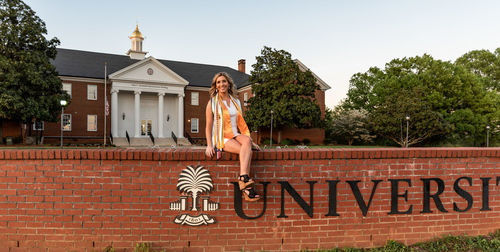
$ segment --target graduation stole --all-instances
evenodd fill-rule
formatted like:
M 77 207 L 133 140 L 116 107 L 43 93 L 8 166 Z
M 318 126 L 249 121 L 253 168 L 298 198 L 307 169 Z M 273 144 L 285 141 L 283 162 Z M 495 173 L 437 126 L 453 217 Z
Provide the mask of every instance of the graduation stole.
M 213 146 L 218 150 L 222 151 L 224 147 L 223 114 L 223 109 L 222 98 L 218 93 L 213 97 L 211 99 L 211 105 L 213 116 L 212 139 Z M 231 101 L 236 107 L 239 114 L 242 115 L 241 107 L 239 104 L 239 100 L 235 99 L 233 96 L 229 95 Z M 230 115 L 225 115 L 228 116 Z

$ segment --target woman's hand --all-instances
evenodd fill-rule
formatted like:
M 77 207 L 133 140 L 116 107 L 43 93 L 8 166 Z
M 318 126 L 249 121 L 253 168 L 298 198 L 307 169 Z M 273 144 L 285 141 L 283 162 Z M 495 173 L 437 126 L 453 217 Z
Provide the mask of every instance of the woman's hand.
M 258 145 L 252 141 L 252 145 L 253 149 L 258 150 L 256 151 L 261 151 L 261 148 L 258 146 L 260 145 Z
M 212 146 L 208 145 L 205 152 L 206 156 L 211 157 L 213 156 L 214 152 L 214 148 Z

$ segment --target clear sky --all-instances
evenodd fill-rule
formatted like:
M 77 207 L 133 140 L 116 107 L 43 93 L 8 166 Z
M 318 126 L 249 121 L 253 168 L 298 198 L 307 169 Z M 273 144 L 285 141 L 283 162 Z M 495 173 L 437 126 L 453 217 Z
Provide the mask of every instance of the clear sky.
M 46 22 L 49 38 L 56 37 L 62 41 L 60 47 L 124 55 L 130 47 L 129 37 L 138 22 L 140 30 L 145 37 L 143 48 L 154 58 L 228 66 L 237 69 L 237 59 L 246 59 L 248 74 L 263 46 L 286 50 L 312 70 L 332 88 L 326 92 L 326 105 L 332 109 L 346 95 L 352 74 L 367 71 L 370 66 L 382 67 L 392 59 L 420 55 L 427 53 L 438 59 L 453 60 L 470 50 L 483 49 L 493 50 L 500 46 L 500 1 L 426 0 L 363 1 L 307 0 L 200 1 L 184 0 L 180 1 L 156 0 L 91 0 L 79 1 L 57 0 L 24 0 Z

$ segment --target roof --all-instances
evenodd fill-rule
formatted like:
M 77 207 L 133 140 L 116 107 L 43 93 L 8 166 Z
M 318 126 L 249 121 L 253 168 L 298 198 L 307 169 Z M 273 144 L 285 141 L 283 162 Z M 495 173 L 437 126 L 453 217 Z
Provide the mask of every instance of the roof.
M 85 51 L 61 48 L 57 48 L 57 55 L 55 59 L 50 62 L 55 66 L 59 76 L 64 76 L 88 78 L 104 79 L 104 65 L 107 61 L 107 75 L 111 74 L 135 63 L 139 61 L 132 59 L 128 56 Z M 189 86 L 206 87 L 210 87 L 213 76 L 219 72 L 227 72 L 233 79 L 237 87 L 240 88 L 249 85 L 248 81 L 249 75 L 238 71 L 229 67 L 213 65 L 192 63 L 157 59 L 163 64 L 189 82 Z
M 318 85 L 319 85 L 321 90 L 325 91 L 331 88 L 331 87 L 318 76 L 313 72 L 311 71 L 311 72 L 313 76 L 316 80 Z M 309 70 L 310 72 L 310 69 L 301 62 L 300 60 L 296 59 L 293 61 L 298 65 L 300 70 L 302 71 L 306 71 Z

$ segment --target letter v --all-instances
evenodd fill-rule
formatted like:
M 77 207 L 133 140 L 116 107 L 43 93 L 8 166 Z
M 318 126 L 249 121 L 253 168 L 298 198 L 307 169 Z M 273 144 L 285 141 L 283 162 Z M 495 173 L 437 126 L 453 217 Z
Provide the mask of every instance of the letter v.
M 375 183 L 374 184 L 367 206 L 366 204 L 361 193 L 359 189 L 358 184 L 361 180 L 357 180 L 353 181 L 345 181 L 349 184 L 358 204 L 362 212 L 363 216 L 366 216 L 376 190 L 377 186 L 382 180 L 373 180 L 371 181 Z

